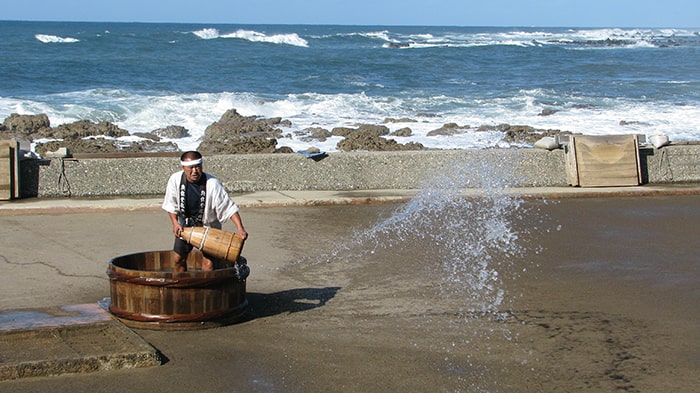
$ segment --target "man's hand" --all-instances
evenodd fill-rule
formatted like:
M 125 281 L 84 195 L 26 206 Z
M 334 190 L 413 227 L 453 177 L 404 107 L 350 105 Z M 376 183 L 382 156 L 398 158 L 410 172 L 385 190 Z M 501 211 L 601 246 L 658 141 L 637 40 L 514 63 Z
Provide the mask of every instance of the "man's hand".
M 177 224 L 173 224 L 173 232 L 175 237 L 180 238 L 183 228 L 178 222 Z

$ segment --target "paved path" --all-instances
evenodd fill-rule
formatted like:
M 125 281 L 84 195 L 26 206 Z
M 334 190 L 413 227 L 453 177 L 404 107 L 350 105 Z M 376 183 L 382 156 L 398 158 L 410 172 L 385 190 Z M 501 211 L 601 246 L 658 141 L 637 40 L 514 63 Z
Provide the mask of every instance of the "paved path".
M 195 335 L 187 333 L 134 333 L 117 323 L 96 303 L 108 295 L 108 281 L 105 274 L 106 263 L 110 258 L 139 250 L 168 248 L 172 240 L 168 220 L 160 209 L 160 198 L 140 199 L 117 198 L 113 199 L 32 199 L 0 203 L 0 236 L 5 240 L 0 262 L 3 273 L 0 280 L 0 379 L 0 391 L 13 391 L 57 385 L 57 391 L 73 390 L 71 379 L 48 382 L 32 378 L 28 385 L 18 382 L 23 377 L 151 366 L 157 363 L 174 363 L 169 370 L 160 372 L 176 377 L 181 359 L 164 359 L 148 342 L 155 342 L 160 349 L 165 346 L 170 354 L 177 353 L 177 347 L 167 347 L 173 338 L 182 346 L 205 339 L 215 346 L 218 340 L 216 330 Z M 250 328 L 258 327 L 262 339 L 267 317 L 277 316 L 277 328 L 285 328 L 284 315 L 298 311 L 312 299 L 322 305 L 339 289 L 334 287 L 297 289 L 312 276 L 287 277 L 279 274 L 278 269 L 294 253 L 303 253 L 304 244 L 286 244 L 288 232 L 300 232 L 321 243 L 324 231 L 352 225 L 353 213 L 343 216 L 343 225 L 332 225 L 332 217 L 318 215 L 320 211 L 294 208 L 304 206 L 374 204 L 407 201 L 416 194 L 417 190 L 374 190 L 370 191 L 287 191 L 259 192 L 235 196 L 252 237 L 245 248 L 255 262 L 254 279 L 249 289 L 257 324 L 246 324 Z M 700 195 L 700 185 L 684 185 L 596 188 L 545 188 L 509 189 L 510 193 L 538 198 L 622 197 Z M 205 369 L 217 356 L 190 348 L 187 361 Z M 278 391 L 255 383 L 265 383 L 264 376 L 259 380 L 243 371 L 230 372 L 248 381 L 242 385 L 257 391 Z M 287 305 L 273 302 L 286 297 L 300 297 L 304 302 Z M 273 379 L 286 374 L 283 370 L 267 369 L 261 373 Z M 171 391 L 198 390 L 195 379 L 191 385 L 180 386 Z M 336 301 L 337 319 L 346 318 L 340 301 Z M 319 227 L 295 231 L 293 226 L 314 223 Z M 235 361 L 235 367 L 255 367 L 242 358 Z M 106 373 L 105 382 L 121 379 L 118 374 Z M 246 327 L 238 326 L 227 332 L 244 334 Z M 211 370 L 229 372 L 220 363 Z M 465 190 L 465 195 L 478 195 L 480 190 Z M 317 340 L 331 332 L 319 329 Z M 145 374 L 135 374 L 140 381 L 150 380 Z M 257 209 L 263 207 L 288 207 L 282 210 Z M 360 298 L 348 304 L 359 304 L 370 299 Z M 359 288 L 355 293 L 360 294 L 373 288 Z M 238 345 L 239 350 L 254 348 L 249 345 Z M 281 363 L 272 358 L 257 360 Z M 304 391 L 303 386 L 297 385 L 295 391 Z M 260 346 L 275 345 L 273 340 Z M 332 325 L 333 319 L 322 319 Z M 311 241 L 307 236 L 300 243 Z M 235 344 L 221 342 L 218 346 Z M 334 276 L 342 277 L 344 270 Z M 156 385 L 165 381 L 153 380 Z
M 232 196 L 240 207 L 265 207 L 302 206 L 399 202 L 408 200 L 417 194 L 419 190 L 383 189 L 380 190 L 330 191 L 264 191 Z M 78 199 L 70 198 L 42 199 L 38 198 L 5 202 L 0 202 L 0 215 L 57 213 L 68 210 L 91 211 L 146 210 L 158 210 L 163 199 L 159 198 L 146 198 Z M 509 188 L 506 192 L 527 197 L 537 197 L 544 196 L 552 198 L 620 196 L 700 195 L 700 184 L 670 184 L 668 185 L 646 185 L 634 187 L 603 187 L 599 188 L 555 187 Z M 478 195 L 481 191 L 477 189 L 464 190 L 466 196 Z

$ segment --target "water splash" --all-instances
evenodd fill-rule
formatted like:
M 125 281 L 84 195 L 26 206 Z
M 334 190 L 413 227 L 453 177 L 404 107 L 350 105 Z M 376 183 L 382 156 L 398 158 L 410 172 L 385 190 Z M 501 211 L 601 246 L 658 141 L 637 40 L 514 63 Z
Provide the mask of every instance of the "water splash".
M 505 297 L 502 281 L 505 269 L 522 250 L 517 241 L 519 235 L 512 226 L 513 218 L 521 212 L 522 198 L 506 191 L 514 179 L 507 164 L 492 166 L 484 161 L 470 164 L 457 167 L 451 173 L 436 177 L 424 189 L 415 200 L 405 206 L 405 214 L 411 215 L 419 224 L 419 229 L 436 253 L 436 264 L 429 265 L 434 271 L 433 277 L 439 277 L 440 292 L 441 298 L 458 298 L 464 306 L 460 311 L 497 312 Z M 464 196 L 467 189 L 477 190 L 470 195 Z
M 537 204 L 526 204 L 525 199 L 511 188 L 513 184 L 520 184 L 512 168 L 520 167 L 516 161 L 494 163 L 490 160 L 472 160 L 467 162 L 456 162 L 452 168 L 443 169 L 426 180 L 420 192 L 409 202 L 399 206 L 386 218 L 380 219 L 373 225 L 356 232 L 351 241 L 336 244 L 330 253 L 293 262 L 296 269 L 309 269 L 321 264 L 361 265 L 364 270 L 371 269 L 384 286 L 387 279 L 402 274 L 416 274 L 415 268 L 427 270 L 422 272 L 436 292 L 426 294 L 429 312 L 415 320 L 415 328 L 431 332 L 437 325 L 452 332 L 449 339 L 420 344 L 429 351 L 444 354 L 444 364 L 436 366 L 447 375 L 446 386 L 457 386 L 457 391 L 505 391 L 498 378 L 498 372 L 508 373 L 505 360 L 499 372 L 491 354 L 502 352 L 500 345 L 508 345 L 510 354 L 523 358 L 522 367 L 528 368 L 528 349 L 519 347 L 519 333 L 511 331 L 507 322 L 512 316 L 513 303 L 517 296 L 507 290 L 529 267 L 523 256 L 532 251 L 539 252 L 541 246 L 526 244 L 529 233 L 547 230 L 549 223 L 546 216 L 537 211 Z M 382 257 L 398 259 L 409 273 L 383 269 Z M 434 311 L 434 305 L 439 305 L 444 313 Z M 412 307 L 416 308 L 418 299 L 413 299 Z M 421 285 L 420 281 L 400 281 L 409 282 Z
M 456 162 L 454 167 L 430 177 L 415 198 L 395 210 L 391 216 L 355 234 L 352 241 L 337 244 L 330 253 L 293 262 L 292 265 L 305 268 L 322 263 L 333 263 L 362 260 L 366 262 L 371 260 L 367 256 L 383 251 L 402 248 L 406 244 L 418 244 L 420 249 L 429 250 L 430 263 L 422 264 L 429 270 L 425 272 L 439 284 L 440 298 L 456 300 L 461 304 L 460 314 L 497 313 L 505 298 L 504 279 L 514 274 L 517 257 L 523 253 L 524 247 L 518 242 L 520 233 L 514 228 L 514 223 L 523 219 L 525 212 L 522 198 L 509 190 L 510 184 L 518 184 L 511 169 L 518 165 L 512 162 L 494 164 L 490 162 Z

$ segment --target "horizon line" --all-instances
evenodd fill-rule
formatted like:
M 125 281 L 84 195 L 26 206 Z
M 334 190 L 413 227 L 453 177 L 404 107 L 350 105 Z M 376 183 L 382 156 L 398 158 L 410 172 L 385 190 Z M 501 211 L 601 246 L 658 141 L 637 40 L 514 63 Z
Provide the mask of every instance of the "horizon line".
M 244 22 L 183 22 L 161 21 L 121 21 L 99 20 L 44 20 L 22 19 L 0 19 L 0 22 L 22 22 L 45 23 L 103 23 L 126 24 L 173 24 L 206 25 L 237 25 L 280 26 L 342 26 L 349 27 L 353 26 L 362 27 L 448 27 L 471 28 L 561 28 L 588 29 L 612 29 L 616 28 L 625 29 L 684 29 L 691 30 L 700 29 L 700 26 L 695 27 L 687 26 L 648 26 L 626 25 L 613 26 L 599 25 L 580 26 L 570 25 L 524 25 L 510 24 L 488 25 L 462 25 L 446 24 L 442 25 L 434 24 L 374 24 L 330 23 L 274 23 Z

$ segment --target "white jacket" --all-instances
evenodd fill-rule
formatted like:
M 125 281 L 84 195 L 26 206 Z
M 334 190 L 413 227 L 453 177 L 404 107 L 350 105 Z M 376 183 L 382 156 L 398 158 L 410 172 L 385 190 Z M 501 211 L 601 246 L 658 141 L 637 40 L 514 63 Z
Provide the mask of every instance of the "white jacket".
M 230 197 L 221 182 L 215 177 L 205 173 L 207 179 L 205 209 L 203 216 L 203 225 L 206 226 L 221 229 L 222 225 L 230 219 L 240 209 Z M 181 179 L 184 171 L 180 171 L 171 175 L 167 184 L 164 200 L 162 205 L 162 209 L 169 213 L 180 214 L 179 201 L 179 192 Z

